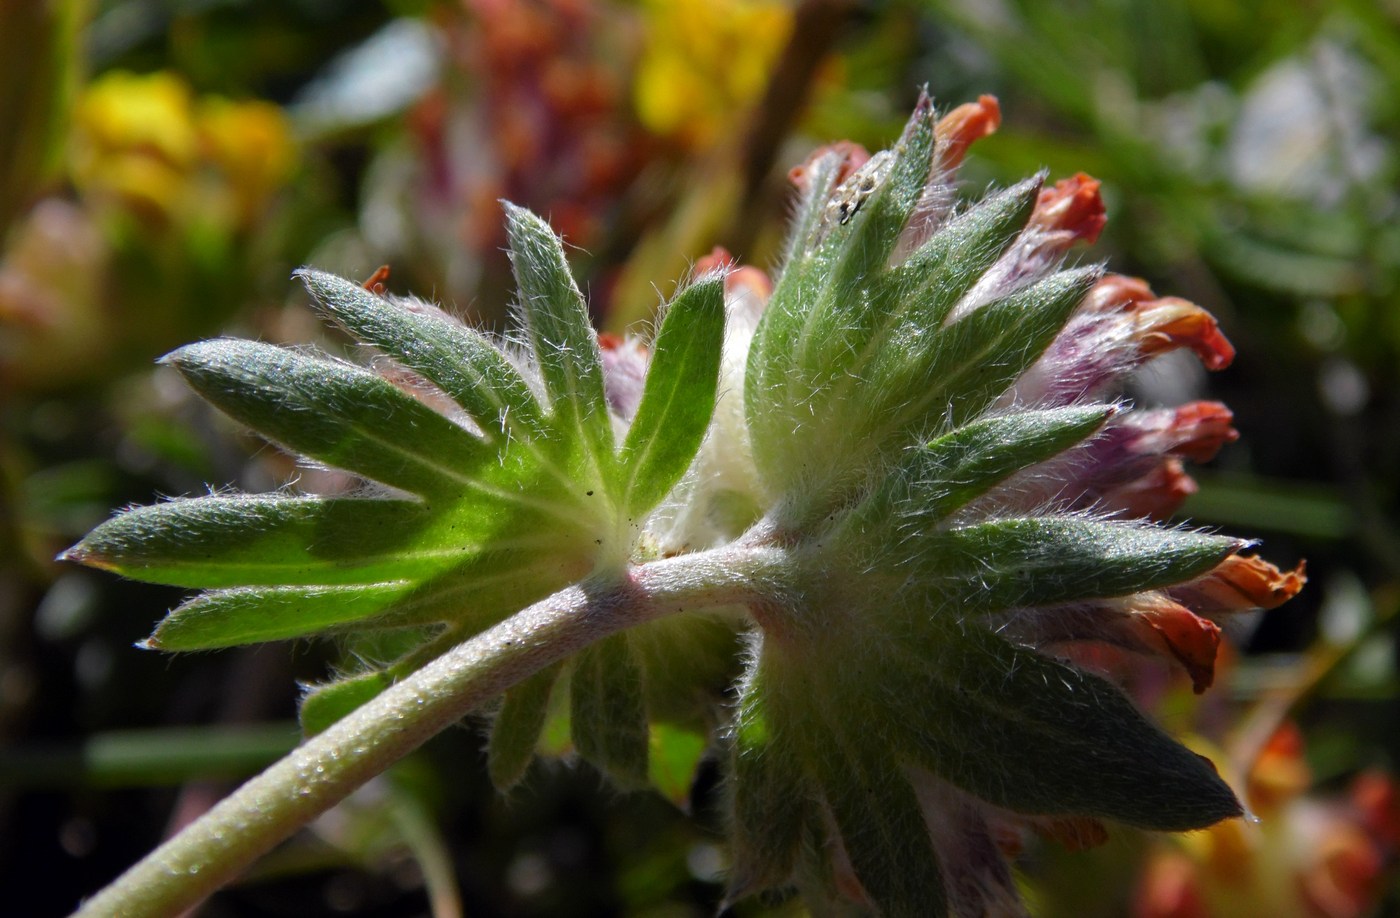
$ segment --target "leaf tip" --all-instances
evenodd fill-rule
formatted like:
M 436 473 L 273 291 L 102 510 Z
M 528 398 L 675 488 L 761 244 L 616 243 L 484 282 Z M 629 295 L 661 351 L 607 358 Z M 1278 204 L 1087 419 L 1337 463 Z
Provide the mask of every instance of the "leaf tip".
M 58 562 L 72 562 L 82 564 L 86 564 L 91 554 L 90 550 L 84 541 L 75 544 L 58 553 L 53 559 Z
M 85 539 L 66 549 L 55 556 L 55 561 L 79 564 L 87 567 L 116 573 L 120 573 L 118 566 L 114 559 L 104 554 Z
M 502 198 L 498 200 L 506 219 L 509 231 L 513 233 L 525 228 L 536 226 L 546 226 L 545 221 L 529 209 Z
M 170 366 L 183 374 L 197 364 L 205 362 L 204 355 L 213 341 L 200 341 L 184 345 L 156 359 L 156 364 L 163 366 Z
M 293 278 L 301 281 L 317 305 L 326 313 L 339 313 L 338 304 L 348 297 L 367 294 L 373 296 L 379 296 L 374 291 L 334 274 L 307 266 L 303 266 L 292 273 Z

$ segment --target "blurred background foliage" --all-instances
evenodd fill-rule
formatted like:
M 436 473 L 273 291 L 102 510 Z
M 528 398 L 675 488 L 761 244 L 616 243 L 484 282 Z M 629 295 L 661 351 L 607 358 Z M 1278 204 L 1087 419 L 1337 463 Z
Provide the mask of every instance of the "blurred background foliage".
M 1208 380 L 1189 362 L 1143 376 L 1133 397 L 1148 403 L 1208 394 L 1232 405 L 1243 438 L 1203 471 L 1183 518 L 1264 539 L 1274 560 L 1307 559 L 1311 584 L 1299 599 L 1240 628 L 1234 660 L 1204 700 L 1163 685 L 1157 713 L 1244 788 L 1257 819 L 1178 839 L 1121 832 L 1089 852 L 1035 844 L 1019 863 L 1038 916 L 1356 916 L 1400 913 L 1396 614 L 1400 582 L 1400 6 L 1393 0 L 1065 0 L 801 0 L 0 0 L 0 505 L 0 899 L 18 914 L 62 914 L 295 740 L 296 681 L 321 678 L 342 650 L 318 643 L 164 659 L 129 647 L 178 596 L 49 560 L 117 506 L 212 488 L 344 487 L 332 472 L 298 468 L 202 407 L 153 360 L 176 344 L 222 332 L 343 347 L 312 318 L 287 276 L 301 263 L 364 278 L 388 262 L 394 291 L 423 293 L 499 329 L 511 296 L 498 198 L 538 209 L 565 235 L 601 326 L 621 331 L 643 323 L 695 260 L 722 244 L 744 264 L 773 268 L 787 206 L 786 170 L 818 143 L 847 137 L 875 149 L 892 139 L 922 83 L 947 106 L 996 93 L 1006 121 L 963 167 L 969 194 L 1045 167 L 1055 179 L 1083 170 L 1102 180 L 1111 222 L 1093 256 L 1214 311 L 1240 352 L 1233 368 Z M 206 915 L 711 915 L 722 897 L 715 769 L 699 749 L 662 749 L 678 763 L 674 799 L 612 793 L 588 770 L 544 765 L 511 800 L 495 799 L 484 776 L 480 731 L 470 724 L 441 738 L 302 834 L 206 907 Z M 740 914 L 801 914 L 792 902 L 743 904 Z

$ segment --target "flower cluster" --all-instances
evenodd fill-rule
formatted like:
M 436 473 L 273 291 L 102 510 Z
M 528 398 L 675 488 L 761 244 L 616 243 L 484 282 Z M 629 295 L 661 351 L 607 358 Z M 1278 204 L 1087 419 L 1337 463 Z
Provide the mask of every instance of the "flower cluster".
M 668 552 L 690 551 L 747 534 L 788 546 L 802 573 L 774 601 L 751 611 L 758 624 L 731 739 L 735 895 L 797 881 L 810 902 L 854 901 L 890 913 L 928 914 L 941 897 L 958 916 L 1016 912 L 1016 896 L 1001 853 L 1017 852 L 1027 830 L 1080 845 L 1104 838 L 1104 819 L 1169 830 L 1198 827 L 1240 812 L 1233 796 L 1202 761 L 1157 733 L 1107 683 L 1132 693 L 1147 661 L 1163 661 L 1185 673 L 1198 693 L 1211 684 L 1222 622 L 1241 610 L 1276 607 L 1302 589 L 1303 567 L 1287 573 L 1243 551 L 1248 543 L 1149 525 L 1169 517 L 1195 488 L 1182 463 L 1207 461 L 1237 436 L 1229 409 L 1213 401 L 1142 411 L 1117 400 L 1124 382 L 1144 362 L 1186 348 L 1210 370 L 1228 366 L 1234 351 L 1208 312 L 1181 299 L 1157 296 L 1139 279 L 1062 266 L 1072 245 L 1093 242 L 1106 221 L 1097 181 L 1081 174 L 1044 188 L 1036 178 L 962 212 L 955 209 L 954 175 L 969 145 L 998 126 L 997 102 L 986 97 L 935 120 L 923 102 L 898 146 L 874 157 L 848 142 L 820 150 L 791 176 L 803 196 L 791 251 L 776 286 L 753 268 L 732 270 L 726 284 L 729 319 L 720 410 L 672 515 L 659 517 L 658 539 Z M 921 861 L 941 863 L 941 875 L 918 869 Z M 717 250 L 700 269 L 728 263 Z

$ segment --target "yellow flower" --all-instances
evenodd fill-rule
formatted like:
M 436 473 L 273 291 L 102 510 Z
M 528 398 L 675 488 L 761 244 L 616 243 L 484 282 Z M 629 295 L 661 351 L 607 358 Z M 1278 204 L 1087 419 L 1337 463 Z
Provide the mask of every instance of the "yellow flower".
M 763 91 L 773 63 L 791 30 L 792 12 L 787 4 L 770 0 L 649 0 L 645 3 L 646 41 L 635 78 L 634 99 L 640 121 L 652 132 L 673 137 L 690 146 L 710 144 Z
M 270 197 L 287 178 L 296 156 L 289 126 L 279 107 L 262 101 L 237 102 L 218 96 L 196 97 L 185 80 L 167 71 L 141 75 L 115 71 L 99 77 L 87 88 L 77 106 L 72 159 L 72 180 L 88 199 L 114 205 L 163 226 L 213 218 L 230 230 L 246 230 L 254 223 Z
M 72 174 L 74 182 L 86 195 L 112 199 L 168 219 L 185 191 L 188 176 L 198 156 L 198 140 L 193 115 L 193 95 L 187 84 L 175 75 L 162 72 L 142 76 L 120 71 L 102 75 L 87 88 L 76 107 Z
M 221 171 L 234 208 L 235 218 L 240 227 L 246 227 L 253 222 L 269 198 L 287 178 L 295 161 L 295 152 L 288 123 L 280 108 L 273 104 L 260 101 L 235 102 L 219 97 L 210 97 L 200 101 L 198 113 L 198 129 L 205 157 Z

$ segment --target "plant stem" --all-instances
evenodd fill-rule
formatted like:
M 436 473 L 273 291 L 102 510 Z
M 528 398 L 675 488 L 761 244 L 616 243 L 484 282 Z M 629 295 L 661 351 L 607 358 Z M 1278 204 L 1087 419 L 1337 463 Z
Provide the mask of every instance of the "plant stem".
M 636 566 L 621 576 L 589 578 L 533 605 L 445 653 L 316 736 L 248 782 L 82 905 L 74 918 L 173 916 L 195 905 L 243 871 L 254 860 L 448 726 L 523 679 L 599 639 L 640 623 L 686 610 L 759 601 L 770 592 L 769 575 L 778 561 L 777 549 L 729 547 Z

